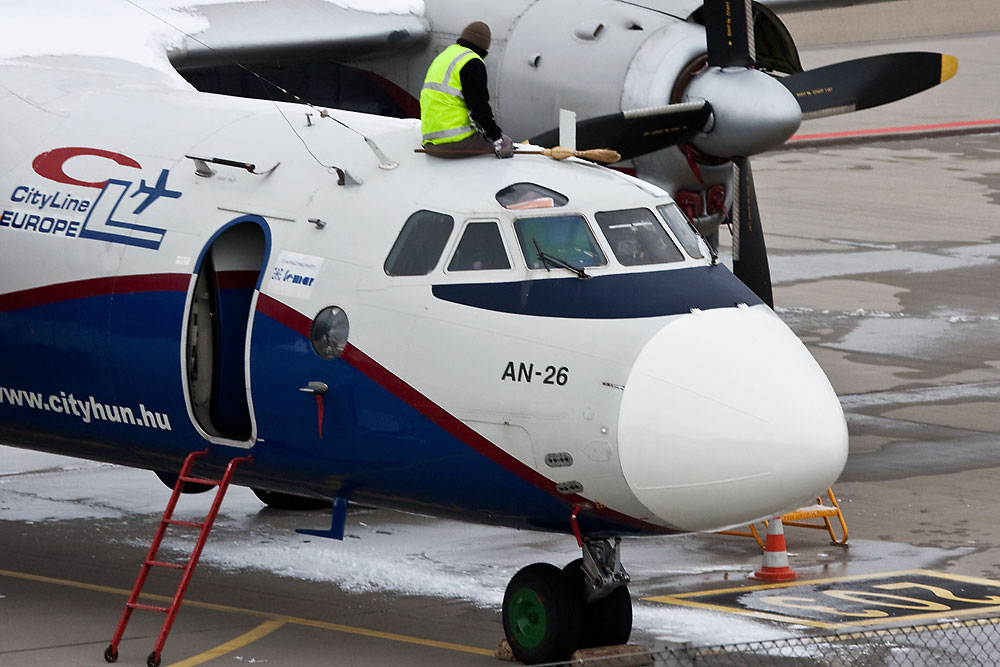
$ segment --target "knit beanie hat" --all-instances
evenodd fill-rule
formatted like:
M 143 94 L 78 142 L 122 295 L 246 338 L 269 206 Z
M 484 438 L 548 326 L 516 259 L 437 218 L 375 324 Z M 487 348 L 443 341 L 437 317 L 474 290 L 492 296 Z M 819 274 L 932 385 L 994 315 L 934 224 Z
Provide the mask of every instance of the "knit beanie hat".
M 485 51 L 489 50 L 491 43 L 491 31 L 488 25 L 481 21 L 475 21 L 466 26 L 463 30 L 459 38 Z

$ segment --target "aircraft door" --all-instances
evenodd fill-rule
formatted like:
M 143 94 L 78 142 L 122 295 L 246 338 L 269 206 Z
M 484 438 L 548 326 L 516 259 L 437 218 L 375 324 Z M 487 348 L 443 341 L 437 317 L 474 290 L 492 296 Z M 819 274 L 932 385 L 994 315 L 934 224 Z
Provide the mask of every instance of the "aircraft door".
M 252 448 L 256 432 L 251 405 L 250 388 L 246 372 L 250 329 L 262 271 L 267 261 L 267 235 L 255 219 L 235 222 L 216 235 L 204 250 L 196 268 L 197 276 L 187 315 L 184 369 L 186 375 L 187 399 L 191 416 L 208 440 Z

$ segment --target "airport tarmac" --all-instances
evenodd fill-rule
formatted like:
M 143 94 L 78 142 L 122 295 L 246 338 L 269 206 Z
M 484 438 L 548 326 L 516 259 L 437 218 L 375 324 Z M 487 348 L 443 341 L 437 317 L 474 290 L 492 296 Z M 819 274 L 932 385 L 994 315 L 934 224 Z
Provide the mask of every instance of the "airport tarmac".
M 754 158 L 753 168 L 771 260 L 777 311 L 804 341 L 829 376 L 845 408 L 851 436 L 851 457 L 836 490 L 850 530 L 850 548 L 830 546 L 824 532 L 787 528 L 790 561 L 803 580 L 920 570 L 986 581 L 1000 580 L 1000 520 L 994 507 L 1000 463 L 1000 308 L 995 287 L 1000 283 L 1000 136 L 984 125 L 981 132 L 777 151 Z M 384 510 L 353 508 L 343 543 L 296 534 L 295 528 L 326 528 L 327 514 L 268 511 L 244 488 L 230 492 L 164 653 L 163 665 L 487 665 L 502 634 L 498 611 L 505 585 L 515 570 L 536 560 L 563 564 L 578 556 L 573 538 L 462 524 Z M 0 667 L 99 665 L 169 492 L 148 472 L 0 448 Z M 808 68 L 879 52 L 921 50 L 950 52 L 960 58 L 959 76 L 936 89 L 883 108 L 808 122 L 801 133 L 824 133 L 997 119 L 994 101 L 1000 97 L 1000 19 L 985 0 L 909 0 L 784 16 Z M 636 608 L 632 641 L 651 646 L 666 640 L 711 644 L 795 636 L 816 631 L 806 623 L 643 599 L 752 585 L 745 576 L 761 564 L 760 550 L 747 538 L 711 535 L 626 541 L 622 551 Z M 143 665 L 163 618 L 137 611 L 121 646 L 118 666 Z M 181 517 L 203 515 L 209 499 L 198 496 L 183 499 Z M 166 549 L 179 554 L 191 541 L 183 536 L 168 539 Z M 166 596 L 171 590 L 166 581 L 153 580 L 147 590 Z

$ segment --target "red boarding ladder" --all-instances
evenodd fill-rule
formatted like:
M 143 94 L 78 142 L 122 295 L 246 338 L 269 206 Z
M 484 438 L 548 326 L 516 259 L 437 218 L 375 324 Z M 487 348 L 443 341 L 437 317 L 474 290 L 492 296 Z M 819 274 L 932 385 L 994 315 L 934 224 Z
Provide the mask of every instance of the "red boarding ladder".
M 252 456 L 234 457 L 228 464 L 221 480 L 216 480 L 193 477 L 190 474 L 196 460 L 208 454 L 210 449 L 190 453 L 185 460 L 158 528 L 110 644 L 104 652 L 104 659 L 111 664 L 118 658 L 118 647 L 134 609 L 140 609 L 165 613 L 166 617 L 157 641 L 146 661 L 147 667 L 159 667 L 162 650 L 177 614 L 236 467 L 242 463 L 252 461 Z M 208 514 L 202 523 L 172 519 L 173 513 L 185 483 L 217 486 L 216 494 Z M 158 567 L 183 570 L 183 574 L 172 601 L 168 607 L 150 605 L 139 603 L 138 599 L 152 567 Z M 171 525 L 201 529 L 195 546 L 186 564 L 165 563 L 155 559 L 167 528 Z

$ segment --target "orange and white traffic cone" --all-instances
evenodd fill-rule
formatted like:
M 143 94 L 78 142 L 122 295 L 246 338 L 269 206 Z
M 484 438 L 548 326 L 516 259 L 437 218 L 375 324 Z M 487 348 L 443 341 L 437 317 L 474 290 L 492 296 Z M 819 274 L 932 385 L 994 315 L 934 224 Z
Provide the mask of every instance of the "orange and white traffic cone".
M 790 581 L 796 579 L 798 575 L 789 565 L 782 523 L 781 518 L 777 517 L 769 521 L 763 556 L 763 563 L 762 568 L 749 575 L 750 578 L 768 581 Z

